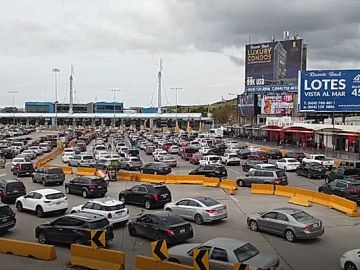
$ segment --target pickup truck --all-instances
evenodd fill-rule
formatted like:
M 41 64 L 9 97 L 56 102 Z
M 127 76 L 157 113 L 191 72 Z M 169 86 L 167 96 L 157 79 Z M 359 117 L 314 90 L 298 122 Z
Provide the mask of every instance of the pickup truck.
M 358 168 L 349 168 L 342 167 L 334 169 L 326 175 L 325 179 L 326 183 L 329 183 L 335 180 L 335 179 L 354 180 L 360 180 L 360 169 Z
M 331 170 L 334 166 L 335 168 L 335 163 L 334 159 L 327 158 L 325 155 L 319 154 L 313 154 L 308 158 L 306 158 L 306 157 L 302 159 L 302 163 L 309 163 L 311 162 L 318 163 L 324 166 L 328 169 Z

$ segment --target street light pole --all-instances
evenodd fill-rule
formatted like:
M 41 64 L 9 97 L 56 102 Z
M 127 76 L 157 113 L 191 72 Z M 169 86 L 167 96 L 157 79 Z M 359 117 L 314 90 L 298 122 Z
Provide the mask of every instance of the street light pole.
M 55 130 L 57 130 L 57 111 L 58 95 L 58 84 L 57 80 L 58 78 L 57 74 L 61 71 L 60 70 L 59 68 L 53 68 L 52 71 L 54 74 L 54 82 L 55 98 L 54 110 L 55 112 Z
M 178 130 L 179 125 L 178 127 L 178 91 L 184 89 L 181 87 L 172 87 L 174 88 L 170 88 L 170 90 L 174 90 L 175 91 L 176 107 L 176 127 Z
M 13 110 L 13 125 L 15 125 L 15 94 L 17 94 L 20 92 L 16 90 L 10 90 L 9 93 L 12 94 L 12 98 Z
M 116 94 L 117 92 L 121 92 L 121 89 L 109 89 L 109 91 L 113 93 L 113 123 L 115 127 L 116 110 L 116 106 L 115 104 L 116 98 Z

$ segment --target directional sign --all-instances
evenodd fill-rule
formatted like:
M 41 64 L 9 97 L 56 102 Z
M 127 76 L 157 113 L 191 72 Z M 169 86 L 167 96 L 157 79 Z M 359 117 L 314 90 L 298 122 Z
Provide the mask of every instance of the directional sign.
M 194 249 L 193 257 L 194 265 L 194 270 L 209 270 L 209 261 L 208 250 L 204 250 Z
M 91 230 L 91 247 L 97 248 L 100 247 L 105 247 L 106 243 L 105 235 L 105 231 L 103 230 Z
M 157 241 L 151 242 L 151 247 L 154 261 L 156 261 L 156 262 L 164 260 L 168 258 L 168 254 L 167 245 L 165 240 L 161 240 Z
M 243 264 L 235 263 L 234 266 L 234 270 L 250 270 L 250 269 L 249 265 L 245 264 Z

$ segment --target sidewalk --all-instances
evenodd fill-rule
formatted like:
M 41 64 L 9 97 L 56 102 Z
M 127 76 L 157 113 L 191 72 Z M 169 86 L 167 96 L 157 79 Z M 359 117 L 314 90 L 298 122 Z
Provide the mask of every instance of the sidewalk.
M 316 149 L 308 147 L 301 147 L 289 145 L 279 146 L 274 142 L 266 142 L 258 140 L 241 138 L 236 137 L 236 140 L 250 144 L 254 144 L 262 146 L 267 146 L 275 148 L 279 148 L 290 151 L 298 151 L 303 152 L 307 154 L 323 154 L 329 157 L 340 159 L 359 160 L 360 158 L 360 154 L 358 153 L 354 153 L 342 151 L 335 150 L 334 152 L 332 148 L 318 149 Z

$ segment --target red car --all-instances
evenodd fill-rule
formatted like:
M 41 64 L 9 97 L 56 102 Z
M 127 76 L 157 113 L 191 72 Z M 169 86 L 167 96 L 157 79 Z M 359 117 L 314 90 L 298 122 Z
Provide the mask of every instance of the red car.
M 169 151 L 168 150 L 170 147 L 171 146 L 174 144 L 170 142 L 167 142 L 162 145 L 162 149 L 165 151 Z
M 195 153 L 199 151 L 198 150 L 193 148 L 182 148 L 181 154 L 181 158 L 185 160 L 190 160 Z
M 248 156 L 248 160 L 258 160 L 263 161 L 267 163 L 268 161 L 268 157 L 266 153 L 264 152 L 256 152 L 254 153 L 253 153 Z
M 194 153 L 190 159 L 190 163 L 196 165 L 197 165 L 201 162 L 200 161 L 203 157 L 203 155 L 201 153 L 197 152 L 198 153 Z

